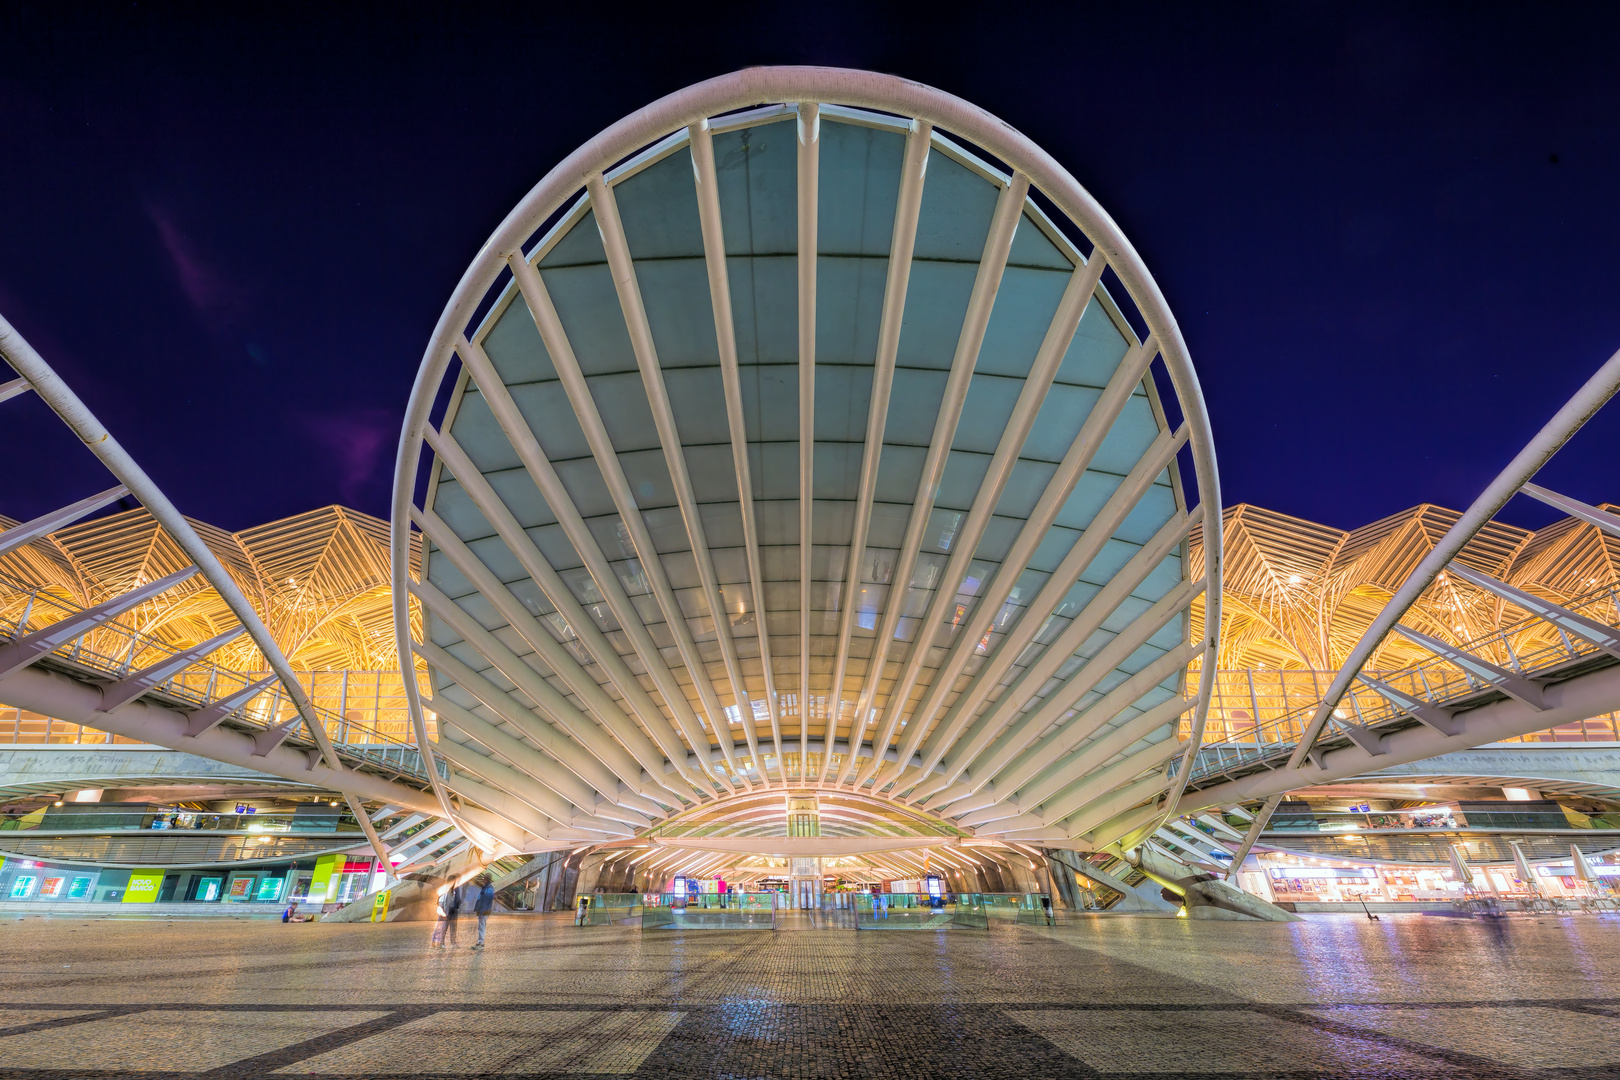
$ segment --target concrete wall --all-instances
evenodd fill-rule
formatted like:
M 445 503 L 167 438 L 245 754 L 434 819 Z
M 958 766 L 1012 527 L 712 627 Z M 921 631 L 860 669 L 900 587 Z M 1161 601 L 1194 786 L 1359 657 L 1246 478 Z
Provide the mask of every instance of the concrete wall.
M 1364 774 L 1359 779 L 1410 782 L 1442 777 L 1476 778 L 1483 782 L 1502 780 L 1525 781 L 1521 786 L 1539 789 L 1536 781 L 1543 781 L 1542 786 L 1576 785 L 1594 790 L 1592 794 L 1620 796 L 1620 744 L 1524 743 L 1520 744 L 1500 744 L 1449 753 Z
M 183 752 L 158 747 L 119 745 L 104 746 L 63 744 L 34 746 L 0 746 L 0 790 L 36 787 L 52 790 L 75 788 L 127 788 L 159 783 L 245 783 L 294 789 L 298 787 L 283 778 Z

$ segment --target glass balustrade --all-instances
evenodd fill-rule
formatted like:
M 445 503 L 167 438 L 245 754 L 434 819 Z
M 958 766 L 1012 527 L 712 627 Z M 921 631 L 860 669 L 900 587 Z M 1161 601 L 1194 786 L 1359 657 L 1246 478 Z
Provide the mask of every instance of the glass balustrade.
M 331 813 L 301 813 L 269 811 L 242 814 L 181 808 L 135 809 L 97 804 L 70 804 L 64 808 L 46 807 L 30 811 L 0 814 L 0 832 L 121 832 L 125 831 L 230 832 L 255 834 L 352 832 L 364 836 L 358 821 L 345 809 L 332 808 Z M 403 819 L 403 814 L 378 819 L 377 828 L 384 831 Z
M 1048 896 L 1036 893 L 979 893 L 987 918 L 1004 920 L 1024 925 L 1053 925 L 1056 918 Z
M 988 909 L 984 894 L 946 894 L 936 897 L 926 894 L 893 893 L 889 894 L 856 894 L 856 924 L 858 929 L 903 930 L 983 929 L 988 927 Z
M 724 894 L 702 894 L 691 896 L 675 893 L 645 894 L 641 923 L 643 930 L 726 929 L 774 929 L 778 892 L 732 892 Z
M 644 899 L 642 894 L 636 893 L 593 894 L 586 912 L 585 925 L 596 926 L 619 925 L 638 925 L 644 910 Z

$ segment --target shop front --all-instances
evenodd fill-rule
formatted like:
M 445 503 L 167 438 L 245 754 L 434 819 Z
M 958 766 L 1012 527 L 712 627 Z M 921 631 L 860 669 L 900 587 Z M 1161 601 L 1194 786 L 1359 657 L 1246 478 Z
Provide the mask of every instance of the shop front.
M 1620 890 L 1620 862 L 1614 854 L 1588 859 L 1596 884 L 1578 878 L 1571 862 L 1534 866 L 1534 882 L 1524 881 L 1514 865 L 1469 863 L 1472 883 L 1462 882 L 1449 864 L 1375 864 L 1311 858 L 1280 852 L 1265 852 L 1249 858 L 1234 883 L 1245 891 L 1278 904 L 1324 905 L 1320 910 L 1333 910 L 1340 905 L 1349 910 L 1361 910 L 1361 905 L 1385 904 L 1416 911 L 1445 906 L 1474 892 L 1505 899 L 1535 894 L 1545 898 L 1578 898 L 1599 892 Z

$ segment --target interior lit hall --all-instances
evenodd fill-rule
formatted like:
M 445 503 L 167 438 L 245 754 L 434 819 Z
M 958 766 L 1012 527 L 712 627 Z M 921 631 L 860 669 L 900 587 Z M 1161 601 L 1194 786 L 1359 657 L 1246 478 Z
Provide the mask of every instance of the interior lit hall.
M 828 67 L 755 67 L 696 83 L 630 113 L 554 164 L 485 240 L 443 307 L 402 411 L 388 520 L 337 504 L 233 532 L 187 515 L 76 392 L 70 370 L 0 317 L 0 410 L 48 409 L 106 481 L 38 518 L 0 518 L 0 952 L 15 976 L 0 1010 L 0 1076 L 1096 1076 L 1612 1076 L 1620 1046 L 1620 510 L 1603 490 L 1554 490 L 1541 470 L 1620 389 L 1620 355 L 1579 360 L 1592 374 L 1557 412 L 1504 431 L 1495 476 L 1468 506 L 1421 505 L 1346 531 L 1221 496 L 1219 445 L 1185 335 L 1145 260 L 1066 163 L 973 102 L 897 76 Z M 1554 515 L 1534 530 L 1498 518 L 1513 499 Z

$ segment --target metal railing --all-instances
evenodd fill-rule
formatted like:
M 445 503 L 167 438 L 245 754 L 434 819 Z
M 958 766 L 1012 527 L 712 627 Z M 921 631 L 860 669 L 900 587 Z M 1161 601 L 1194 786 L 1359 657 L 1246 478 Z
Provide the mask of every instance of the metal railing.
M 100 623 L 56 649 L 41 660 L 88 681 L 117 680 L 176 655 L 181 651 L 116 619 Z M 338 754 L 351 764 L 421 782 L 428 781 L 412 738 L 398 736 L 353 722 L 353 718 L 311 701 L 310 709 L 337 747 Z M 242 691 L 264 678 L 265 673 L 233 671 L 203 658 L 149 689 L 146 694 L 183 711 L 195 711 Z M 85 610 L 45 588 L 32 587 L 0 574 L 0 590 L 6 591 L 9 614 L 0 614 L 0 642 L 14 641 Z M 230 714 L 231 721 L 250 730 L 263 731 L 299 716 L 297 708 L 279 681 L 274 681 Z M 82 727 L 21 709 L 0 707 L 0 742 L 5 742 L 3 722 L 10 713 L 12 744 L 19 743 L 26 724 L 43 722 L 44 742 L 112 742 L 113 736 L 94 731 L 88 740 Z M 77 728 L 77 738 L 51 739 L 51 728 L 56 725 Z M 296 732 L 286 740 L 294 746 L 316 746 L 306 733 Z
M 1258 763 L 1271 764 L 1289 758 L 1321 701 L 1319 696 L 1274 718 L 1236 725 L 1226 718 L 1224 732 L 1209 731 L 1189 779 L 1191 784 Z M 1458 645 L 1461 650 L 1527 677 L 1540 676 L 1588 660 L 1608 657 L 1598 646 L 1561 630 L 1534 615 L 1527 615 L 1485 636 Z M 1437 655 L 1393 672 L 1368 672 L 1372 677 L 1415 699 L 1440 707 L 1458 707 L 1500 693 L 1490 682 Z M 1359 680 L 1353 683 L 1328 720 L 1319 740 L 1343 737 L 1349 724 L 1369 727 L 1407 716 L 1407 710 Z M 1610 626 L 1620 624 L 1620 589 L 1608 585 L 1566 605 L 1568 609 Z M 1595 732 L 1614 740 L 1616 713 L 1593 719 L 1603 724 Z M 1550 626 L 1555 634 L 1526 644 L 1532 630 L 1546 631 Z M 1540 732 L 1520 738 L 1531 741 Z

